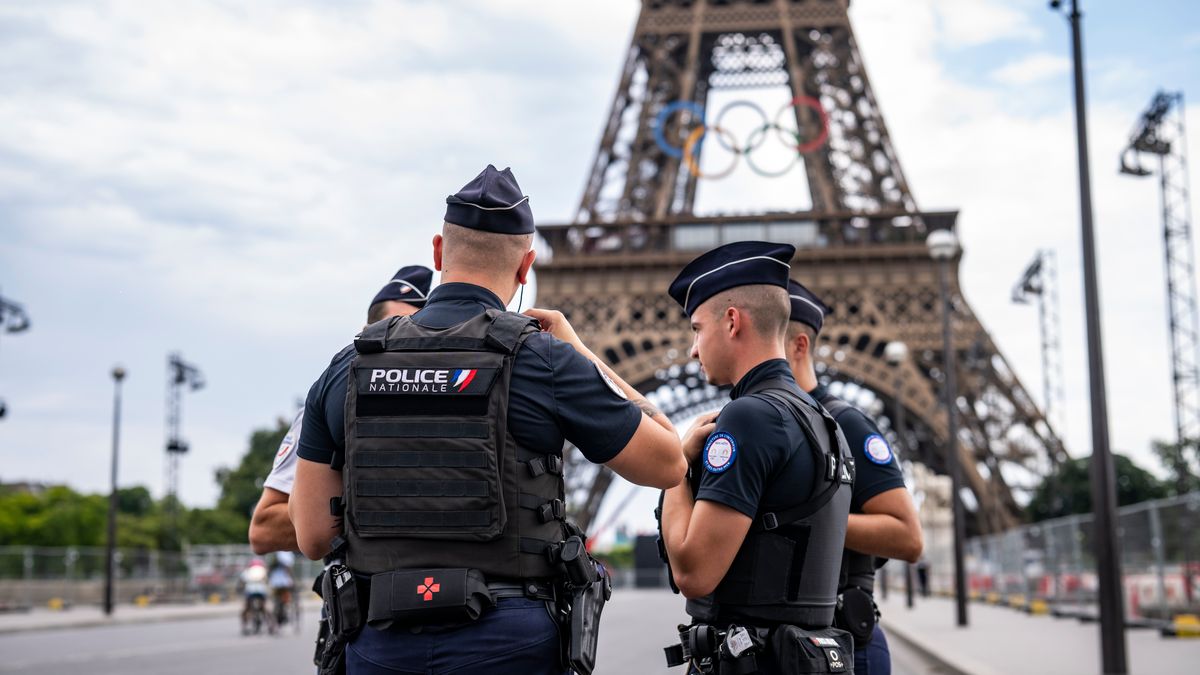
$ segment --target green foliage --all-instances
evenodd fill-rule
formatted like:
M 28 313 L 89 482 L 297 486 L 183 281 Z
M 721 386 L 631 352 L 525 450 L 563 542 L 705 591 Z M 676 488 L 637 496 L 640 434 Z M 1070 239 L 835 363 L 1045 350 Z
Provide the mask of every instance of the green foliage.
M 1036 488 L 1033 498 L 1027 508 L 1027 516 L 1035 522 L 1068 515 L 1091 513 L 1092 506 L 1089 470 L 1090 457 L 1072 459 L 1064 464 L 1056 474 L 1048 477 Z M 1114 454 L 1118 507 L 1168 496 L 1168 489 L 1162 482 L 1124 455 Z
M 233 469 L 223 468 L 217 471 L 216 480 L 221 486 L 221 492 L 217 506 L 220 511 L 241 514 L 248 519 L 259 499 L 262 489 L 262 483 L 272 467 L 275 455 L 289 428 L 288 422 L 278 419 L 274 429 L 258 429 L 250 437 L 250 447 L 237 467 Z
M 273 428 L 256 430 L 251 436 L 249 449 L 236 468 L 219 470 L 216 477 L 221 489 L 217 507 L 190 509 L 177 503 L 177 538 L 172 538 L 168 500 L 155 500 L 145 486 L 120 488 L 117 495 L 117 545 L 122 548 L 148 550 L 179 550 L 182 539 L 192 544 L 246 543 L 250 515 L 261 493 L 261 484 L 271 467 L 275 453 L 289 426 L 280 419 Z M 81 494 L 65 486 L 51 486 L 42 490 L 0 486 L 0 546 L 101 547 L 106 544 L 108 495 Z
M 1193 467 L 1193 458 L 1200 457 L 1197 440 L 1190 440 L 1182 443 L 1172 443 L 1161 441 L 1152 441 L 1152 449 L 1163 466 L 1169 473 L 1171 477 L 1166 483 L 1170 489 L 1172 495 L 1180 495 L 1195 491 L 1200 490 L 1200 479 Z

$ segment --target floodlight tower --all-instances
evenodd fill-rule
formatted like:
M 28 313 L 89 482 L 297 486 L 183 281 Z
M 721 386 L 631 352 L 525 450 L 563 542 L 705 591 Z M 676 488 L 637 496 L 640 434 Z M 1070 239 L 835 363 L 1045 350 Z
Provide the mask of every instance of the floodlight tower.
M 1139 120 L 1121 157 L 1120 173 L 1139 177 L 1150 176 L 1154 171 L 1142 165 L 1143 155 L 1157 155 L 1160 184 L 1162 230 L 1164 239 L 1169 325 L 1175 407 L 1176 442 L 1182 445 L 1200 441 L 1200 325 L 1198 321 L 1194 251 L 1192 242 L 1184 99 L 1182 92 L 1159 91 Z
M 1029 304 L 1036 298 L 1038 309 L 1040 330 L 1043 386 L 1043 411 L 1047 422 L 1054 427 L 1055 437 L 1060 438 L 1064 437 L 1064 396 L 1062 366 L 1061 331 L 1058 294 L 1056 257 L 1051 249 L 1040 249 L 1012 290 L 1012 302 L 1019 304 Z
M 166 407 L 166 462 L 167 504 L 172 535 L 176 531 L 178 504 L 179 457 L 188 451 L 188 444 L 181 436 L 182 393 L 185 386 L 191 391 L 196 391 L 202 388 L 205 383 L 203 376 L 197 367 L 184 361 L 178 351 L 168 355 L 168 369 Z
M 27 330 L 31 324 L 28 314 L 21 305 L 17 303 L 0 296 L 0 328 L 6 333 L 17 333 Z M 5 416 L 7 411 L 5 402 L 0 398 L 0 419 Z

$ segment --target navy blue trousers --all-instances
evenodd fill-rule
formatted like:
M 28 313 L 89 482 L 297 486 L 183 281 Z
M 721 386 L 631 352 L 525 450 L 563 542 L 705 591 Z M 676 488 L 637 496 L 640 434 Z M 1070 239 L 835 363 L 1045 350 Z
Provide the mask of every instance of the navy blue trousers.
M 856 650 L 854 657 L 855 661 L 855 675 L 890 675 L 891 667 L 890 652 L 885 635 L 880 626 L 876 624 L 870 643 L 863 649 Z
M 545 602 L 521 598 L 506 598 L 498 601 L 496 607 L 484 613 L 476 622 L 448 627 L 427 627 L 416 633 L 403 629 L 381 631 L 366 627 L 346 649 L 347 675 L 464 675 L 475 673 L 494 675 L 565 675 L 559 663 L 560 648 L 558 626 L 548 612 Z

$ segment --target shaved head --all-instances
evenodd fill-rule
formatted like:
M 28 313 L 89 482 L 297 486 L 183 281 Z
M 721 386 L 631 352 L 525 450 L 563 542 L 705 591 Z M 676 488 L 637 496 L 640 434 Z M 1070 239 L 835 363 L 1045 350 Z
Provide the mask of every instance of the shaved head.
M 491 276 L 502 276 L 515 273 L 525 255 L 532 247 L 534 234 L 508 235 L 482 231 L 444 222 L 442 231 L 443 247 L 441 268 L 444 273 L 463 273 Z
M 765 339 L 782 339 L 789 323 L 790 309 L 790 300 L 786 289 L 778 286 L 764 284 L 756 285 L 738 286 L 718 293 L 704 303 L 709 311 L 717 315 L 723 314 L 728 307 L 735 307 L 749 316 L 751 326 L 755 332 Z

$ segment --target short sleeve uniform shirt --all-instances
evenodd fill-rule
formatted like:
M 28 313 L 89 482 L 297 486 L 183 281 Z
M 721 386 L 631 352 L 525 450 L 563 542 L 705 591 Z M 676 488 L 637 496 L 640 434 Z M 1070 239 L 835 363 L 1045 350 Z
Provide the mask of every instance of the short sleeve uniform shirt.
M 808 397 L 796 385 L 786 360 L 773 359 L 756 366 L 738 382 L 731 393 L 732 400 L 721 412 L 701 454 L 700 479 L 695 498 L 722 504 L 753 518 L 760 512 L 782 510 L 807 501 L 813 493 L 817 478 L 812 449 L 800 426 L 791 413 L 771 401 L 744 394 L 747 390 L 765 380 L 778 378 L 785 381 L 800 397 Z
M 509 395 L 508 425 L 515 440 L 528 450 L 545 454 L 560 454 L 565 440 L 577 446 L 588 460 L 601 464 L 615 457 L 634 435 L 642 416 L 641 411 L 607 382 L 597 367 L 567 344 L 544 332 L 529 336 L 515 357 Z M 340 351 L 310 389 L 306 402 L 298 453 L 301 458 L 339 467 L 345 444 L 345 404 L 349 367 L 356 353 L 352 345 Z M 431 292 L 426 305 L 411 317 L 417 324 L 431 328 L 444 328 L 457 325 L 488 309 L 505 309 L 498 297 L 486 288 L 464 283 L 443 283 Z
M 896 456 L 878 428 L 870 418 L 857 408 L 850 406 L 834 415 L 845 436 L 855 461 L 856 474 L 852 492 L 851 513 L 862 513 L 862 506 L 875 496 L 892 489 L 904 487 L 903 475 Z M 828 407 L 837 398 L 822 384 L 811 392 L 812 397 Z
M 290 495 L 295 479 L 297 455 L 296 448 L 299 442 L 304 413 L 303 408 L 296 416 L 280 445 L 275 457 L 271 471 L 263 483 L 264 487 L 271 488 L 285 494 Z

